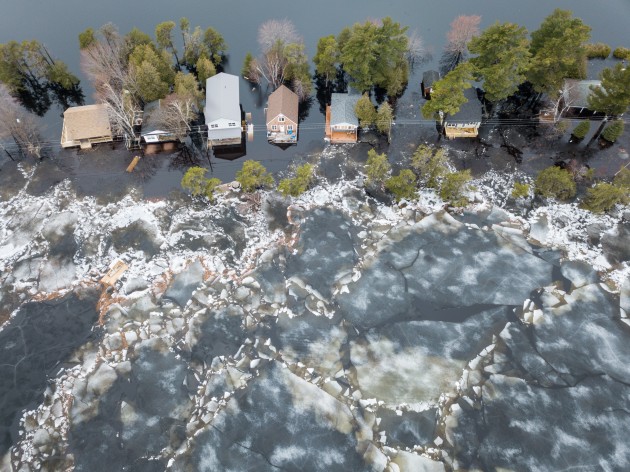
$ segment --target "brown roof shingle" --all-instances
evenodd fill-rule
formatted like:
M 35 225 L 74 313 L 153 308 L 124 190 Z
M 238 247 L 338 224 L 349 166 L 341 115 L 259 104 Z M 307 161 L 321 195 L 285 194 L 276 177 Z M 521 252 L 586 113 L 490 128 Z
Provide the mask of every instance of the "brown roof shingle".
M 286 86 L 282 85 L 269 96 L 267 113 L 266 118 L 267 124 L 274 118 L 280 114 L 282 114 L 290 120 L 297 124 L 298 122 L 298 96 Z
M 63 139 L 66 141 L 75 141 L 106 136 L 110 136 L 112 133 L 106 105 L 104 104 L 93 104 L 84 106 L 70 107 L 64 113 L 64 134 Z

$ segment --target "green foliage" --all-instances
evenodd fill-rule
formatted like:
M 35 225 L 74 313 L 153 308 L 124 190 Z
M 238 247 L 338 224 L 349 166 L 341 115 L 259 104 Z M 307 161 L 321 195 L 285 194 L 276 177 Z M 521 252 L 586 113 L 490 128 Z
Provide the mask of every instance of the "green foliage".
M 317 51 L 313 59 L 316 74 L 323 76 L 327 83 L 334 79 L 337 73 L 337 68 L 339 61 L 339 50 L 335 35 L 330 35 L 319 39 L 317 46 Z
M 361 127 L 366 127 L 370 126 L 374 124 L 377 118 L 377 113 L 373 104 L 372 103 L 368 94 L 363 94 L 361 98 L 357 102 L 354 110 L 356 115 L 359 120 Z
M 236 179 L 241 185 L 244 192 L 252 192 L 259 188 L 271 187 L 274 183 L 272 175 L 268 173 L 266 169 L 260 162 L 251 160 L 245 160 L 241 170 L 237 171 L 236 175 Z
M 135 93 L 146 103 L 165 97 L 169 92 L 171 86 L 174 82 L 175 74 L 171 66 L 168 55 L 165 51 L 159 52 L 150 44 L 136 46 L 129 58 L 129 63 L 135 72 L 137 89 Z
M 597 88 L 591 88 L 591 92 L 588 98 L 589 108 L 605 113 L 608 116 L 617 116 L 625 113 L 630 105 L 630 67 L 623 68 L 622 64 L 618 64 L 613 68 L 607 68 L 603 70 L 600 76 L 602 86 Z
M 630 60 L 630 48 L 621 47 L 617 47 L 613 52 L 613 56 L 617 59 L 626 60 Z
M 391 105 L 386 101 L 379 106 L 377 113 L 376 122 L 377 128 L 379 132 L 383 134 L 387 134 L 390 132 L 393 118 L 393 111 Z
M 203 93 L 200 91 L 198 83 L 194 76 L 195 75 L 178 72 L 175 76 L 173 92 L 182 97 L 191 98 L 196 102 L 198 109 L 200 103 L 203 98 Z
M 421 144 L 413 154 L 411 162 L 411 168 L 418 173 L 425 183 L 428 188 L 437 188 L 441 178 L 448 173 L 447 162 L 447 156 L 446 151 L 442 148 L 435 149 L 425 144 Z
M 285 196 L 291 196 L 296 197 L 304 193 L 309 187 L 313 179 L 314 169 L 311 164 L 306 163 L 296 168 L 296 176 L 292 178 L 288 178 L 281 180 L 278 186 L 278 190 Z
M 611 143 L 615 143 L 618 138 L 623 134 L 624 128 L 624 122 L 621 120 L 614 120 L 608 124 L 604 130 L 601 135 L 605 140 Z
M 470 169 L 460 171 L 446 174 L 443 180 L 440 191 L 440 197 L 445 201 L 450 202 L 452 206 L 461 207 L 468 205 L 468 200 L 464 194 L 468 189 L 468 185 L 471 179 L 471 174 Z
M 587 190 L 587 194 L 580 206 L 585 209 L 595 213 L 603 213 L 612 209 L 616 204 L 628 202 L 628 190 L 611 184 L 600 182 Z
M 213 178 L 207 179 L 205 176 L 207 169 L 199 167 L 191 167 L 184 175 L 181 182 L 181 187 L 190 192 L 192 196 L 206 196 L 212 203 L 214 200 L 214 192 L 217 186 L 221 184 L 221 181 L 217 178 Z
M 572 133 L 573 136 L 578 139 L 583 139 L 588 133 L 590 129 L 590 121 L 588 120 L 584 120 L 579 123 L 574 129 Z
M 397 176 L 393 176 L 386 180 L 385 187 L 389 192 L 393 194 L 397 202 L 403 199 L 412 200 L 417 198 L 416 185 L 416 176 L 410 169 L 403 169 Z
M 605 59 L 610 55 L 611 51 L 611 47 L 609 45 L 599 42 L 601 43 L 594 43 L 586 44 L 585 49 L 586 55 L 588 59 L 592 59 L 596 58 Z
M 153 42 L 150 36 L 142 31 L 135 27 L 125 36 L 126 47 L 130 54 L 136 47 L 146 45 L 153 45 Z
M 241 73 L 242 77 L 246 79 L 251 81 L 250 72 L 252 63 L 255 60 L 253 55 L 249 52 L 248 52 L 245 57 L 241 71 Z
M 199 59 L 196 64 L 197 77 L 199 82 L 205 87 L 206 81 L 209 77 L 216 75 L 216 69 L 212 61 L 208 59 L 204 54 Z
M 340 61 L 351 79 L 351 85 L 361 91 L 365 91 L 376 85 L 392 92 L 400 88 L 400 84 L 407 83 L 407 72 L 405 54 L 407 50 L 408 40 L 406 34 L 407 28 L 394 21 L 389 17 L 385 17 L 380 25 L 370 21 L 361 24 L 357 23 L 350 28 L 344 29 L 339 36 L 338 41 L 340 52 Z M 401 71 L 405 71 L 403 78 L 398 75 Z
M 478 56 L 471 59 L 475 72 L 475 76 L 484 82 L 483 88 L 487 99 L 493 102 L 507 98 L 517 91 L 519 85 L 526 81 L 525 74 L 528 68 L 531 55 L 529 51 L 529 42 L 526 29 L 512 23 L 496 23 L 484 30 L 480 36 L 473 37 L 468 46 L 469 51 Z
M 540 171 L 536 178 L 534 185 L 535 193 L 546 198 L 557 198 L 563 200 L 571 198 L 576 195 L 576 185 L 572 176 L 568 171 L 555 166 Z
M 367 183 L 381 185 L 387 178 L 391 170 L 391 166 L 385 153 L 379 154 L 373 149 L 368 150 L 368 160 L 365 168 L 367 177 Z
M 176 26 L 175 22 L 171 21 L 168 21 L 157 24 L 155 28 L 155 33 L 157 45 L 162 49 L 174 50 L 173 39 L 172 34 L 173 30 Z
M 525 183 L 515 182 L 514 185 L 513 189 L 511 193 L 511 197 L 515 199 L 528 197 L 530 192 L 530 185 Z
M 92 28 L 88 28 L 79 34 L 79 43 L 80 49 L 85 49 L 95 44 L 97 40 L 96 39 L 94 30 Z
M 581 78 L 585 77 L 586 57 L 585 44 L 590 38 L 591 28 L 584 24 L 581 19 L 572 17 L 572 13 L 566 10 L 556 9 L 552 14 L 545 18 L 539 29 L 531 33 L 531 46 L 532 60 L 527 79 L 533 84 L 535 91 L 548 93 L 552 97 L 556 97 L 565 78 Z
M 207 50 L 208 55 L 216 66 L 221 63 L 227 51 L 227 45 L 222 35 L 215 29 L 211 27 L 209 27 L 205 30 L 203 42 Z
M 464 90 L 472 86 L 470 82 L 473 77 L 473 67 L 469 62 L 459 63 L 459 65 L 441 79 L 434 83 L 431 94 L 431 99 L 426 102 L 422 108 L 422 114 L 426 119 L 436 118 L 440 110 L 448 115 L 452 115 L 458 112 L 460 108 L 467 100 L 464 94 Z
M 71 73 L 69 72 L 66 64 L 60 61 L 56 61 L 49 66 L 46 72 L 46 77 L 48 81 L 54 84 L 59 84 L 63 88 L 67 90 L 71 89 L 79 84 L 79 79 Z
M 630 169 L 623 167 L 616 175 L 613 180 L 613 185 L 617 186 L 617 187 L 625 189 L 626 191 L 630 191 Z
M 285 79 L 292 82 L 294 90 L 302 100 L 311 94 L 312 86 L 311 75 L 309 69 L 309 65 L 307 56 L 304 51 L 304 44 L 300 43 L 289 43 L 283 47 L 282 55 L 287 59 L 287 66 L 285 72 Z

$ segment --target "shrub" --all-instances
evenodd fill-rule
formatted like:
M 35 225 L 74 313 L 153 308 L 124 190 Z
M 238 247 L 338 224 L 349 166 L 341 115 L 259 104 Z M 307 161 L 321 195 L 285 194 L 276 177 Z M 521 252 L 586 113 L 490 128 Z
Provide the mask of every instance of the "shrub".
M 630 191 L 630 169 L 624 167 L 616 174 L 613 180 L 613 185 L 617 186 L 617 187 L 625 189 L 626 191 Z
M 534 185 L 536 194 L 540 195 L 547 198 L 554 198 L 565 199 L 572 198 L 576 193 L 576 185 L 571 174 L 567 171 L 555 166 L 553 166 L 541 171 L 537 176 Z
M 242 169 L 236 172 L 236 179 L 241 185 L 244 192 L 252 192 L 259 188 L 270 187 L 274 184 L 274 180 L 271 174 L 269 174 L 264 166 L 259 162 L 251 160 L 246 160 L 243 164 Z
M 629 48 L 621 47 L 617 47 L 613 52 L 613 57 L 620 59 L 630 60 L 630 50 Z
M 411 200 L 417 198 L 416 189 L 416 176 L 410 169 L 400 170 L 399 175 L 390 177 L 385 183 L 385 188 L 394 195 L 397 201 L 404 199 Z
M 589 59 L 598 58 L 605 59 L 609 56 L 611 51 L 611 47 L 604 43 L 596 43 L 592 44 L 587 44 L 585 48 L 586 50 L 586 54 Z
M 212 178 L 208 179 L 204 177 L 207 172 L 207 169 L 199 167 L 190 167 L 181 180 L 181 186 L 186 190 L 190 191 L 192 196 L 200 196 L 202 195 L 206 197 L 212 202 L 214 201 L 214 191 L 217 186 L 221 184 L 221 181 L 217 178 Z
M 590 121 L 586 120 L 585 120 L 581 122 L 574 128 L 572 134 L 576 139 L 583 139 L 588 133 L 590 129 Z
M 588 189 L 586 197 L 580 206 L 594 213 L 601 213 L 609 211 L 618 203 L 626 203 L 628 199 L 627 195 L 628 191 L 627 190 L 608 183 L 599 183 Z
M 383 102 L 379 107 L 377 113 L 377 118 L 376 125 L 379 132 L 383 134 L 387 134 L 390 133 L 393 116 L 393 111 L 391 105 L 387 102 Z
M 622 134 L 624 130 L 624 122 L 621 120 L 615 120 L 609 123 L 601 134 L 602 138 L 611 143 L 614 143 Z
M 468 199 L 464 196 L 464 192 L 468 189 L 468 184 L 471 179 L 471 174 L 469 169 L 447 174 L 444 179 L 440 191 L 440 196 L 443 200 L 448 201 L 454 206 L 461 207 L 468 204 Z
M 356 104 L 354 110 L 356 115 L 359 120 L 361 127 L 365 127 L 373 125 L 376 121 L 377 117 L 377 112 L 368 95 L 369 94 L 363 94 Z
M 421 144 L 414 153 L 412 157 L 411 164 L 412 169 L 416 171 L 423 179 L 427 187 L 433 188 L 437 188 L 439 179 L 448 173 L 447 162 L 447 156 L 445 150 L 441 148 L 435 150 L 426 144 Z
M 310 164 L 307 163 L 300 166 L 296 169 L 296 176 L 293 178 L 286 178 L 281 181 L 278 186 L 278 190 L 285 196 L 290 196 L 297 197 L 306 191 L 309 187 L 313 179 L 314 167 Z
M 366 166 L 367 182 L 371 184 L 382 184 L 386 179 L 391 170 L 391 166 L 385 154 L 377 154 L 373 148 L 368 151 L 368 158 Z
M 525 183 L 515 182 L 514 185 L 513 189 L 511 194 L 512 198 L 516 199 L 521 198 L 525 198 L 529 196 L 530 189 L 530 185 Z

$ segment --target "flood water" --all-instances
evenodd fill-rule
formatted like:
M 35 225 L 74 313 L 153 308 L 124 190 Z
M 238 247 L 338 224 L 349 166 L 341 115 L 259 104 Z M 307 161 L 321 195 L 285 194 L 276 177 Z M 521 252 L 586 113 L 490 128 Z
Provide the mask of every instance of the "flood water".
M 219 2 L 213 1 L 177 1 L 157 0 L 150 3 L 115 0 L 103 2 L 64 1 L 62 5 L 41 0 L 32 1 L 27 8 L 21 1 L 6 0 L 0 20 L 0 41 L 36 39 L 44 43 L 54 55 L 67 63 L 71 71 L 81 77 L 87 104 L 92 101 L 92 89 L 81 73 L 79 63 L 78 34 L 88 27 L 97 28 L 108 22 L 113 22 L 123 34 L 136 27 L 152 35 L 156 23 L 186 17 L 191 20 L 191 26 L 214 27 L 223 35 L 228 45 L 228 56 L 224 66 L 226 72 L 239 75 L 246 52 L 257 53 L 257 29 L 262 22 L 275 18 L 288 18 L 293 22 L 304 40 L 308 56 L 312 59 L 319 37 L 339 33 L 343 27 L 369 19 L 388 16 L 420 34 L 431 55 L 428 61 L 415 67 L 398 111 L 399 117 L 420 119 L 417 108 L 420 104 L 419 83 L 423 71 L 437 66 L 450 22 L 460 14 L 481 14 L 481 29 L 497 21 L 514 21 L 532 32 L 554 8 L 570 9 L 592 27 L 592 40 L 605 42 L 614 47 L 621 45 L 628 46 L 627 20 L 630 16 L 630 3 L 624 0 L 610 0 L 598 3 L 587 0 L 560 0 L 543 4 L 537 0 L 505 1 L 495 0 L 435 2 L 426 0 L 405 0 L 390 2 L 371 0 L 354 3 L 341 3 L 329 0 L 306 2 L 288 8 L 286 3 L 274 0 L 264 2 L 252 1 Z M 231 181 L 245 158 L 261 161 L 271 172 L 283 171 L 294 158 L 306 159 L 326 146 L 323 139 L 325 118 L 314 95 L 308 114 L 300 124 L 298 145 L 283 150 L 267 143 L 264 128 L 264 109 L 269 91 L 260 89 L 241 79 L 241 101 L 244 111 L 251 112 L 255 128 L 254 142 L 247 143 L 247 156 L 233 161 L 214 159 L 214 175 L 225 181 Z M 164 162 L 168 156 L 158 156 L 154 180 L 144 186 L 145 196 L 163 196 L 178 186 L 184 167 L 176 169 Z M 52 109 L 45 118 L 47 139 L 57 151 L 62 122 L 59 109 Z M 431 123 L 400 124 L 397 129 L 406 128 L 406 140 L 411 132 L 416 139 L 435 139 L 435 130 Z M 131 154 L 120 168 L 111 168 L 111 172 L 123 173 Z M 72 159 L 73 150 L 59 154 L 59 159 Z M 76 169 L 77 176 L 83 172 Z M 83 173 L 93 172 L 88 168 Z

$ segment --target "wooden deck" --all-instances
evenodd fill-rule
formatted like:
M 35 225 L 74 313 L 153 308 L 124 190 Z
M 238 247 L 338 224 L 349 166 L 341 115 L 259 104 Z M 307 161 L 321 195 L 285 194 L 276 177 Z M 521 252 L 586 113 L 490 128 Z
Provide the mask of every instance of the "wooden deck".
M 478 136 L 478 128 L 461 128 L 445 127 L 445 135 L 448 139 L 459 138 L 457 137 L 473 138 Z
M 325 133 L 325 137 L 329 139 L 331 138 L 330 120 L 331 116 L 331 106 L 327 104 L 326 108 L 326 112 Z
M 357 143 L 358 130 L 338 131 L 333 131 L 330 124 L 331 114 L 331 108 L 329 104 L 326 108 L 326 117 L 325 134 L 325 138 L 334 144 L 353 143 Z
M 121 278 L 125 271 L 130 267 L 126 264 L 120 260 L 116 260 L 110 267 L 108 271 L 105 275 L 100 281 L 103 285 L 108 286 L 112 286 Z

